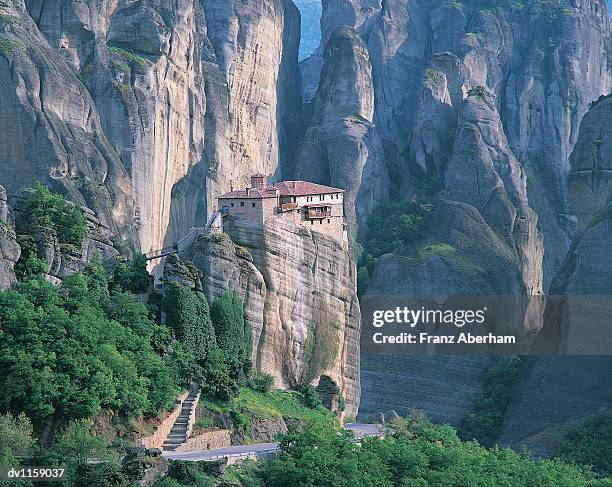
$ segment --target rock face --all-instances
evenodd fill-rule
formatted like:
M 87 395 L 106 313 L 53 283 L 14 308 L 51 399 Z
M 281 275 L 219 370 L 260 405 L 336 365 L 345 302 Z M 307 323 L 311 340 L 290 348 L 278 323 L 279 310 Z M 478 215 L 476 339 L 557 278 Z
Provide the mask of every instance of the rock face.
M 457 136 L 468 135 L 458 127 L 469 90 L 481 87 L 489 100 L 490 112 L 482 121 L 481 129 L 493 120 L 494 137 L 505 146 L 498 167 L 511 160 L 512 171 L 527 187 L 521 197 L 537 214 L 545 242 L 542 269 L 531 276 L 530 288 L 537 289 L 540 277 L 546 291 L 568 248 L 574 222 L 566 185 L 570 152 L 577 139 L 579 125 L 589 102 L 610 90 L 612 79 L 608 56 L 612 33 L 605 0 L 588 0 L 538 9 L 530 4 L 518 12 L 501 7 L 495 11 L 483 9 L 476 1 L 455 2 L 420 0 L 339 0 L 324 2 L 322 22 L 323 48 L 334 42 L 334 33 L 338 28 L 349 27 L 359 31 L 369 54 L 374 101 L 373 123 L 383 146 L 385 161 L 400 196 L 409 194 L 427 181 L 450 189 L 455 182 L 450 162 L 454 145 L 459 151 Z M 496 142 L 484 140 L 483 144 L 496 153 L 500 147 Z M 303 66 L 307 79 L 314 77 L 305 60 Z M 527 255 L 527 273 L 533 273 L 533 260 Z M 329 82 L 324 71 L 319 88 Z
M 180 258 L 193 262 L 204 274 L 203 285 L 205 293 L 213 299 L 229 288 L 239 292 L 245 303 L 246 319 L 253 325 L 254 343 L 254 363 L 258 371 L 272 374 L 276 379 L 277 386 L 296 386 L 313 382 L 323 373 L 329 375 L 340 388 L 346 400 L 346 415 L 356 416 L 360 396 L 359 379 L 359 352 L 360 312 L 355 290 L 356 272 L 347 249 L 330 237 L 299 226 L 281 222 L 260 226 L 234 221 L 225 223 L 226 230 L 231 236 L 231 240 L 225 235 L 200 236 Z
M 612 241 L 609 237 L 612 233 L 612 128 L 609 120 L 612 115 L 612 97 L 608 96 L 595 103 L 582 122 L 576 146 L 570 159 L 571 169 L 569 176 L 569 188 L 572 201 L 578 220 L 577 228 L 571 248 L 561 269 L 556 276 L 552 292 L 570 294 L 608 294 L 612 288 L 612 276 L 610 272 L 612 265 Z
M 22 211 L 25 205 L 25 200 L 32 190 L 26 190 L 21 192 L 13 198 L 12 203 L 16 232 L 23 239 L 30 239 L 38 250 L 39 257 L 47 263 L 47 277 L 51 282 L 58 283 L 65 277 L 73 273 L 84 271 L 88 263 L 98 254 L 108 268 L 114 264 L 113 259 L 119 255 L 119 251 L 115 247 L 113 240 L 114 235 L 112 231 L 101 222 L 90 208 L 80 207 L 85 218 L 86 232 L 80 248 L 70 244 L 59 243 L 57 232 L 51 228 L 39 226 L 34 226 L 24 218 Z
M 135 247 L 145 251 L 158 249 L 182 236 L 192 225 L 206 220 L 218 194 L 246 184 L 252 172 L 280 175 L 290 171 L 299 136 L 300 98 L 301 85 L 297 59 L 300 31 L 299 13 L 291 0 L 225 1 L 173 0 L 169 2 L 102 1 L 87 3 L 71 1 L 12 0 L 2 5 L 0 62 L 4 66 L 0 80 L 1 94 L 0 181 L 11 194 L 39 179 L 69 194 L 74 201 L 94 209 L 98 218 L 116 233 L 120 233 Z
M 576 145 L 570 157 L 569 190 L 578 221 L 572 244 L 563 264 L 554 279 L 550 294 L 569 295 L 568 313 L 569 347 L 583 341 L 594 317 L 586 318 L 584 309 L 577 307 L 590 296 L 608 295 L 612 289 L 612 182 L 612 128 L 609 123 L 612 116 L 612 97 L 602 97 L 585 116 L 582 122 Z M 609 403 L 612 392 L 609 376 L 612 369 L 612 360 L 609 356 L 531 357 L 528 372 L 515 401 L 511 405 L 500 439 L 503 443 L 513 445 L 527 444 L 536 454 L 552 455 L 559 445 L 551 440 L 580 423 L 583 418 Z M 609 319 L 607 315 L 595 331 L 596 340 L 609 344 Z M 599 304 L 599 298 L 586 303 Z
M 325 53 L 325 64 L 314 107 L 314 116 L 299 148 L 296 166 L 296 178 L 347 189 L 345 200 L 346 215 L 349 222 L 365 224 L 365 219 L 374 206 L 388 193 L 389 182 L 383 156 L 382 144 L 372 123 L 374 112 L 374 97 L 370 63 L 367 48 L 356 31 L 349 28 L 340 28 L 333 33 Z
M 14 266 L 20 255 L 20 246 L 16 243 L 15 234 L 9 216 L 9 211 L 6 192 L 4 188 L 0 185 L 0 290 L 8 289 L 12 287 L 16 284 L 16 280 L 14 272 Z
M 581 145 L 578 128 L 589 103 L 612 88 L 612 67 L 609 62 L 612 34 L 607 3 L 603 0 L 567 1 L 556 7 L 528 4 L 522 9 L 484 9 L 481 2 L 467 0 L 460 2 L 420 0 L 337 0 L 323 2 L 322 47 L 302 64 L 305 100 L 312 99 L 312 80 L 321 72 L 314 100 L 314 113 L 298 155 L 298 169 L 314 167 L 315 181 L 329 181 L 330 174 L 350 192 L 377 188 L 382 198 L 408 198 L 414 193 L 425 193 L 433 199 L 434 216 L 423 242 L 424 258 L 410 259 L 389 255 L 378 259 L 367 294 L 421 295 L 478 294 L 540 296 L 548 292 L 555 275 L 573 273 L 573 264 L 587 266 L 588 255 L 603 257 L 608 244 L 588 243 L 594 233 L 605 231 L 605 222 L 582 233 L 580 210 L 577 206 L 580 244 L 575 239 L 571 249 L 590 244 L 591 250 L 572 260 L 566 260 L 576 222 L 567 185 L 568 177 L 589 180 L 590 174 L 569 173 L 572 148 Z M 362 103 L 356 107 L 373 106 L 368 134 L 370 140 L 379 140 L 386 174 L 390 183 L 385 187 L 362 181 L 361 164 L 340 166 L 335 160 L 359 160 L 369 153 L 361 144 L 357 153 L 346 140 L 346 129 L 336 122 L 321 130 L 321 114 L 339 113 L 347 92 Z M 364 362 L 364 390 L 375 394 L 364 403 L 370 411 L 393 408 L 377 385 L 384 380 L 385 364 L 366 356 Z M 518 327 L 541 328 L 545 306 L 536 298 L 523 308 L 507 310 Z M 444 418 L 428 396 L 437 385 L 434 379 L 425 389 L 405 390 L 406 398 L 397 398 L 400 408 L 423 407 Z M 458 390 L 478 390 L 480 363 L 470 374 L 458 374 L 449 380 Z M 327 56 L 349 32 L 357 32 L 360 38 L 343 50 L 336 66 L 328 66 Z M 363 222 L 376 200 L 361 201 L 356 197 L 356 222 L 360 224 L 359 235 L 364 236 Z M 351 73 L 350 65 L 367 83 L 346 83 L 344 92 L 333 88 Z M 580 205 L 592 204 L 589 191 L 574 185 Z M 432 365 L 413 362 L 405 364 L 407 376 Z M 326 149 L 328 140 L 341 140 L 331 157 Z M 598 210 L 605 210 L 608 200 L 598 195 Z M 459 419 L 462 413 L 455 408 L 447 418 Z M 323 150 L 315 152 L 313 138 L 321 142 Z M 592 155 L 587 166 L 596 158 L 596 149 L 591 142 Z M 446 361 L 441 357 L 439 367 L 443 371 Z M 610 289 L 606 276 L 601 287 Z M 316 138 L 308 135 L 319 132 L 325 134 Z M 371 69 L 364 72 L 364 58 Z M 568 281 L 584 278 L 574 274 Z M 461 407 L 469 408 L 468 398 Z
M 0 147 L 0 181 L 11 195 L 24 186 L 32 186 L 34 181 L 41 180 L 55 189 L 68 193 L 75 202 L 95 209 L 100 220 L 131 243 L 136 241 L 131 230 L 133 218 L 132 190 L 127 172 L 103 130 L 98 112 L 90 94 L 70 69 L 59 53 L 51 47 L 26 10 L 24 1 L 17 0 L 3 3 L 0 21 L 1 44 L 0 53 Z

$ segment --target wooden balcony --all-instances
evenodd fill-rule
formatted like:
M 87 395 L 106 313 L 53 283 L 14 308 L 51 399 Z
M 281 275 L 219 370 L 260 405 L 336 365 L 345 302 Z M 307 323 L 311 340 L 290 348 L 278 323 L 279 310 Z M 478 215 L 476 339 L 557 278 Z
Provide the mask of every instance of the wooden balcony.
M 291 202 L 287 203 L 284 203 L 279 206 L 278 209 L 281 212 L 285 212 L 295 210 L 299 207 L 298 206 L 297 202 Z
M 332 214 L 331 208 L 308 208 L 307 215 L 308 219 L 320 219 L 329 218 L 333 215 Z

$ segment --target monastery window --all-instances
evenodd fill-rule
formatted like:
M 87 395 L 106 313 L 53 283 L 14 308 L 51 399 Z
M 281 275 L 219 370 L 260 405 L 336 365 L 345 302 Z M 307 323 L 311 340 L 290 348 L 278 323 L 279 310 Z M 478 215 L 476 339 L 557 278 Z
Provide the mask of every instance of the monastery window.
M 329 225 L 331 222 L 331 220 L 329 219 L 327 221 Z
M 240 204 L 241 207 L 244 207 L 244 203 L 245 205 L 244 201 L 241 201 Z
M 232 201 L 231 206 L 232 207 L 236 206 L 235 205 Z
M 254 208 L 256 207 L 256 203 L 254 201 L 252 204 L 253 209 Z

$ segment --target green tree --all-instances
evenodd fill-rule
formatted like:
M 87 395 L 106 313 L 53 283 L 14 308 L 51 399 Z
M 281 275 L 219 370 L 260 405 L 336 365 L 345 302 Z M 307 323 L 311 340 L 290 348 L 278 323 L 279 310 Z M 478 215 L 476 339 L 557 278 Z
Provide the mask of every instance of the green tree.
M 432 208 L 431 204 L 425 199 L 415 197 L 409 200 L 397 201 L 391 201 L 380 204 L 371 214 L 368 219 L 367 250 L 364 254 L 371 254 L 375 258 L 387 253 L 402 253 L 407 246 L 421 237 L 427 225 Z M 363 262 L 359 265 L 368 265 Z
M 252 330 L 249 324 L 245 321 L 244 316 L 243 302 L 239 295 L 235 292 L 231 291 L 224 291 L 214 303 L 211 307 L 211 316 L 214 328 L 218 346 L 225 352 L 229 360 L 235 362 L 239 368 L 243 367 L 245 363 L 250 363 L 252 348 Z
M 67 482 L 74 487 L 88 487 L 94 485 L 102 487 L 129 487 L 135 484 L 127 477 L 123 471 L 116 452 L 112 448 L 107 438 L 103 435 L 97 434 L 90 419 L 81 419 L 69 423 L 61 433 L 51 447 L 48 461 L 55 459 L 55 463 L 62 465 L 67 469 Z
M 34 445 L 33 432 L 33 428 L 29 418 L 22 413 L 14 417 L 11 413 L 0 414 L 0 470 L 3 467 L 15 467 L 23 463 L 23 459 L 31 454 Z M 0 479 L 0 486 L 9 485 Z
M 50 228 L 56 231 L 58 239 L 61 243 L 67 243 L 77 246 L 81 245 L 86 233 L 85 219 L 81 209 L 71 203 L 68 203 L 63 196 L 55 193 L 51 193 L 48 188 L 41 183 L 37 181 L 33 192 L 27 199 L 24 212 L 26 221 L 38 226 L 42 226 Z
M 85 464 L 92 460 L 109 460 L 113 458 L 113 454 L 110 449 L 107 439 L 102 436 L 96 434 L 93 428 L 92 421 L 88 419 L 79 419 L 69 423 L 59 436 L 52 447 L 52 451 L 60 458 L 72 465 L 76 466 Z
M 32 277 L 43 275 L 47 272 L 49 267 L 46 261 L 40 258 L 37 244 L 33 237 L 29 236 L 20 236 L 17 241 L 21 249 L 20 257 L 15 266 L 15 274 L 18 280 L 22 281 Z
M 207 300 L 203 294 L 192 290 L 182 285 L 174 284 L 168 288 L 165 300 L 166 322 L 175 332 L 177 337 L 200 364 L 204 364 L 210 352 L 218 347 Z
M 560 459 L 567 462 L 586 465 L 591 465 L 596 472 L 602 475 L 612 475 L 612 412 L 608 411 L 594 415 L 585 420 L 579 427 L 567 434 L 566 438 L 561 446 L 559 454 Z
M 262 374 L 254 379 L 252 385 L 253 389 L 259 392 L 264 393 L 270 392 L 274 387 L 275 382 L 274 377 L 270 374 Z
M 113 284 L 121 290 L 139 294 L 147 291 L 150 284 L 150 276 L 147 269 L 147 262 L 145 254 L 136 254 L 129 262 L 122 257 L 118 258 L 113 271 Z
M 172 347 L 169 330 L 152 322 L 148 317 L 148 309 L 128 293 L 113 293 L 108 299 L 100 285 L 100 276 L 77 274 L 65 278 L 59 290 L 42 278 L 31 279 L 19 285 L 18 290 L 0 292 L 0 409 L 25 413 L 36 422 L 46 421 L 51 417 L 62 420 L 93 417 L 105 407 L 127 417 L 152 414 L 171 407 L 185 379 L 182 375 L 193 367 L 193 358 L 179 347 Z
M 267 487 L 344 487 L 355 486 L 398 487 L 459 486 L 482 487 L 498 486 L 517 487 L 548 487 L 565 486 L 582 487 L 611 486 L 611 480 L 597 480 L 592 472 L 555 460 L 533 461 L 526 450 L 518 453 L 508 449 L 487 449 L 472 441 L 463 443 L 451 426 L 435 426 L 429 422 L 400 420 L 395 424 L 395 432 L 384 439 L 372 438 L 362 440 L 358 446 L 350 432 L 342 431 L 332 424 L 316 423 L 309 425 L 305 431 L 283 436 L 280 442 L 281 452 L 277 459 L 256 465 L 255 478 Z

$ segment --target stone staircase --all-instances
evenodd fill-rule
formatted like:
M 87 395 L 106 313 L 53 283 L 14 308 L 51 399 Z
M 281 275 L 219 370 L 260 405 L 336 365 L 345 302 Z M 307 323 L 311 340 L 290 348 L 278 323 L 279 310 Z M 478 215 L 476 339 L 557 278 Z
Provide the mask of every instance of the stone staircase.
M 174 451 L 186 441 L 191 431 L 192 427 L 191 420 L 196 406 L 199 393 L 197 389 L 192 388 L 188 397 L 184 400 L 180 414 L 176 420 L 163 446 L 163 451 Z

